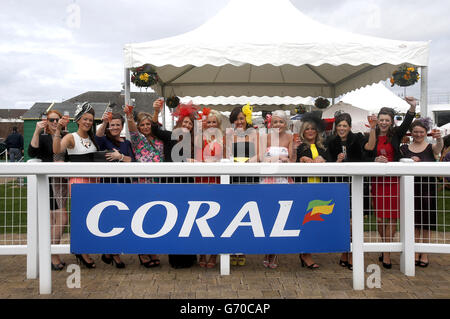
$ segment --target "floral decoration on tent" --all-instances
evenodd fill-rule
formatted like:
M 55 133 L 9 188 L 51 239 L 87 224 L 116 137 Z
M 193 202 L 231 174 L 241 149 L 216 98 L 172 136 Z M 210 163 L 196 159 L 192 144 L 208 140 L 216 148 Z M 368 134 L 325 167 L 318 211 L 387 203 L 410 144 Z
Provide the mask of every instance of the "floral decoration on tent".
M 135 86 L 140 87 L 149 87 L 157 83 L 159 78 L 156 72 L 152 67 L 148 65 L 144 65 L 137 68 L 133 70 L 131 77 L 131 81 Z
M 405 87 L 410 86 L 414 84 L 418 81 L 420 77 L 418 72 L 416 68 L 412 67 L 408 67 L 407 65 L 402 65 L 399 69 L 393 72 L 391 77 L 390 80 L 391 86 L 397 85 L 403 87 Z

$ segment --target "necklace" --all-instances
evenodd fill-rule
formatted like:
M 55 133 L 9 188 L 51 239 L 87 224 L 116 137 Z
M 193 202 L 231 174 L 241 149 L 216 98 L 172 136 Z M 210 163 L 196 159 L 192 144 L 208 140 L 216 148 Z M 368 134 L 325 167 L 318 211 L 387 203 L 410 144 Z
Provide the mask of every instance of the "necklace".
M 91 145 L 92 142 L 91 141 L 89 137 L 85 139 L 80 136 L 81 143 L 85 148 L 89 149 Z

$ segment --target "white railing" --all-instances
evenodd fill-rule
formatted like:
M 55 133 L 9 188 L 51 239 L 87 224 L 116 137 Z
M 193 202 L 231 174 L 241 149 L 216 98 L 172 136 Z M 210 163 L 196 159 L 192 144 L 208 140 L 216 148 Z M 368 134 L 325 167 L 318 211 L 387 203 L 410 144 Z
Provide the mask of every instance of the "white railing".
M 126 176 L 131 177 L 155 177 L 220 176 L 221 184 L 229 184 L 231 176 L 352 176 L 352 191 L 351 200 L 352 216 L 353 286 L 355 290 L 364 290 L 364 252 L 401 252 L 400 266 L 403 273 L 408 276 L 415 276 L 414 252 L 418 251 L 425 253 L 450 253 L 450 243 L 438 244 L 433 243 L 427 244 L 415 243 L 414 232 L 414 197 L 414 176 L 436 176 L 449 175 L 450 163 L 412 163 L 408 162 L 386 163 L 333 163 L 311 164 L 288 163 L 284 164 L 261 163 L 128 163 L 31 163 L 9 163 L 0 165 L 0 176 L 27 176 L 27 245 L 8 245 L 0 246 L 0 255 L 8 255 L 27 254 L 27 278 L 40 278 L 40 294 L 51 294 L 51 254 L 70 254 L 70 245 L 51 245 L 49 203 L 49 177 L 91 176 L 114 177 Z M 364 176 L 400 176 L 400 241 L 389 243 L 382 242 L 372 243 L 364 243 L 364 218 L 363 214 L 364 204 Z M 230 274 L 229 255 L 221 255 L 221 275 Z

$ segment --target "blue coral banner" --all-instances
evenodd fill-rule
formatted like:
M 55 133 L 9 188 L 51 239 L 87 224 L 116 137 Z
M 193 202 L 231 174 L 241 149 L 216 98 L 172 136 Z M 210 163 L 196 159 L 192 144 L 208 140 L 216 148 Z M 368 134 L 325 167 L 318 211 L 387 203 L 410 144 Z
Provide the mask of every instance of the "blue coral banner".
M 117 253 L 136 254 L 140 253 L 169 254 L 208 254 L 231 253 L 261 254 L 270 253 L 317 253 L 350 251 L 350 208 L 349 185 L 344 183 L 331 184 L 264 184 L 242 185 L 198 184 L 72 184 L 71 219 L 71 253 Z

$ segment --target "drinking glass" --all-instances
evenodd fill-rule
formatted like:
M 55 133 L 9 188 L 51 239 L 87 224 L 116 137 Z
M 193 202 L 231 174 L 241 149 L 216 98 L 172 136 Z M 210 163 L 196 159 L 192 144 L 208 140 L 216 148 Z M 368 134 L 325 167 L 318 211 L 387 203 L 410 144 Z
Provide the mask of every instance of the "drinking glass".
M 68 128 L 69 118 L 70 114 L 69 111 L 64 111 L 63 116 L 63 118 L 66 124 L 64 128 L 63 132 L 67 132 L 66 133 L 68 132 Z
M 47 123 L 47 114 L 43 114 L 41 118 L 45 125 L 44 128 L 42 135 L 49 135 L 46 133 Z
M 347 157 L 346 146 L 344 145 L 342 145 L 342 152 L 344 155 L 344 159 L 348 158 Z

